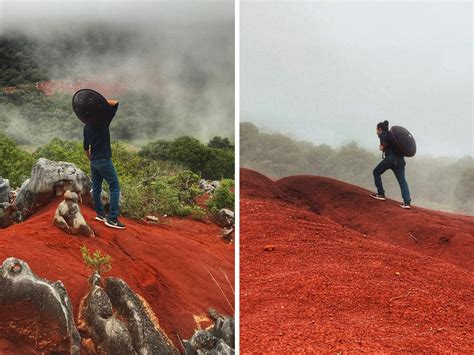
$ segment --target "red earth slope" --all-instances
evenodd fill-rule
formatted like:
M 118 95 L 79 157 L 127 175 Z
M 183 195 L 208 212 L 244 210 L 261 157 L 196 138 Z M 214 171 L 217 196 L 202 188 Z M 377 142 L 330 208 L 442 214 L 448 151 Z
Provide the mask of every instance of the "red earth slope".
M 157 226 L 148 225 L 134 220 L 122 218 L 127 227 L 124 231 L 107 228 L 103 223 L 92 221 L 95 216 L 94 211 L 87 207 L 81 206 L 82 213 L 96 233 L 96 238 L 71 236 L 61 231 L 52 224 L 53 216 L 59 200 L 51 203 L 25 222 L 0 230 L 0 262 L 11 256 L 25 260 L 36 274 L 51 281 L 62 280 L 71 298 L 76 318 L 80 300 L 88 291 L 87 278 L 89 274 L 85 267 L 79 249 L 83 244 L 93 251 L 97 249 L 112 256 L 112 271 L 104 275 L 119 277 L 126 281 L 132 289 L 150 304 L 161 325 L 178 347 L 177 332 L 185 340 L 192 335 L 196 326 L 193 315 L 203 316 L 209 307 L 214 307 L 223 314 L 233 314 L 232 310 L 207 270 L 211 272 L 223 289 L 228 299 L 233 302 L 233 293 L 225 277 L 224 272 L 232 284 L 234 279 L 234 245 L 224 243 L 220 237 L 220 228 L 215 225 L 184 219 L 171 219 L 169 224 Z
M 369 197 L 370 191 L 334 179 L 312 176 L 292 176 L 277 181 L 275 185 L 281 190 L 287 193 L 288 198 L 296 200 L 302 205 L 307 205 L 309 209 L 338 223 L 366 235 L 371 239 L 380 240 L 448 261 L 454 264 L 474 271 L 474 217 L 435 211 L 415 207 L 408 211 L 400 208 L 400 203 L 391 200 L 383 201 L 375 200 Z
M 395 222 L 390 222 L 387 230 L 374 228 L 374 212 L 365 208 L 358 210 L 359 205 L 368 206 L 375 202 L 377 208 L 397 221 L 406 212 L 392 202 L 371 201 L 364 190 L 335 181 L 314 177 L 295 177 L 297 187 L 291 184 L 293 177 L 274 182 L 253 171 L 241 169 L 241 282 L 241 353 L 350 352 L 404 352 L 433 353 L 448 352 L 469 353 L 474 350 L 474 276 L 468 260 L 473 255 L 472 244 L 454 245 L 463 262 L 457 265 L 452 262 L 454 253 L 443 253 L 441 248 L 453 248 L 454 242 L 441 243 L 439 250 L 431 247 L 429 238 L 439 241 L 444 232 L 430 225 L 427 234 L 422 234 L 426 218 L 431 218 L 437 223 L 445 223 L 453 231 L 469 233 L 474 218 L 440 213 L 426 210 L 409 211 L 413 216 L 409 220 L 419 243 L 408 237 L 421 250 L 413 251 L 397 242 L 387 243 L 387 231 L 399 228 Z M 469 237 L 455 234 L 450 239 L 458 240 Z M 265 251 L 264 247 L 270 244 L 274 246 L 274 251 Z M 315 189 L 322 198 L 310 198 Z M 328 183 L 327 189 L 318 190 L 319 184 Z M 352 206 L 349 202 L 351 194 L 354 199 Z M 347 196 L 342 202 L 337 196 Z M 368 201 L 359 202 L 363 195 Z M 365 223 L 362 212 L 366 214 Z

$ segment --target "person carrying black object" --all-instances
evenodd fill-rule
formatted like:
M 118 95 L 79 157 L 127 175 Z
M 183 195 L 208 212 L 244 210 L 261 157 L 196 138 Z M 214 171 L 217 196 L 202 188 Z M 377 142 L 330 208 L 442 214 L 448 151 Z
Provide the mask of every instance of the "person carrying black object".
M 111 121 L 115 115 L 118 107 L 118 101 L 112 100 L 107 100 L 110 109 L 106 115 L 102 115 L 100 125 L 87 122 L 84 127 L 84 136 L 83 147 L 87 156 L 90 161 L 94 205 L 97 215 L 94 219 L 104 222 L 106 226 L 119 229 L 124 229 L 125 225 L 119 221 L 119 209 L 120 187 L 117 174 L 111 158 L 112 156 L 109 127 Z M 102 185 L 104 179 L 109 186 L 110 198 L 109 216 L 106 215 L 101 199 Z
M 403 155 L 399 152 L 397 148 L 391 141 L 389 130 L 389 121 L 385 121 L 377 124 L 377 128 L 376 131 L 380 141 L 379 149 L 383 152 L 383 160 L 377 165 L 373 171 L 374 181 L 378 192 L 370 195 L 373 198 L 379 200 L 386 200 L 384 188 L 383 187 L 381 175 L 388 169 L 392 170 L 400 186 L 402 196 L 404 203 L 400 206 L 405 209 L 410 209 L 411 201 L 409 189 L 405 176 L 405 167 L 406 163 Z

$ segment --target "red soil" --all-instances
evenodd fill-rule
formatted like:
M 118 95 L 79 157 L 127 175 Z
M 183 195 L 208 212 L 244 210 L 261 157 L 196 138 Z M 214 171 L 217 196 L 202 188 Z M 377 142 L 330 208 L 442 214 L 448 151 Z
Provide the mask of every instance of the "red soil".
M 446 352 L 469 353 L 474 352 L 474 277 L 472 260 L 474 256 L 474 217 L 456 215 L 415 208 L 410 211 L 403 210 L 393 201 L 382 202 L 370 199 L 366 190 L 334 180 L 311 176 L 291 177 L 274 182 L 256 172 L 241 169 L 241 224 L 240 253 L 241 277 L 240 328 L 242 353 L 351 352 L 403 352 L 436 353 Z M 264 250 L 266 245 L 273 245 L 273 251 Z M 412 239 L 406 232 L 411 232 L 418 242 Z M 449 241 L 439 240 L 446 235 Z
M 25 260 L 36 274 L 51 281 L 62 280 L 71 298 L 76 318 L 80 300 L 88 291 L 87 280 L 89 273 L 84 264 L 79 250 L 82 245 L 86 245 L 91 251 L 99 250 L 112 256 L 112 270 L 104 276 L 119 276 L 138 294 L 142 296 L 151 306 L 164 330 L 178 347 L 177 333 L 185 340 L 192 335 L 196 326 L 193 315 L 203 316 L 209 307 L 213 307 L 224 314 L 232 314 L 233 311 L 206 269 L 216 278 L 229 300 L 233 303 L 233 293 L 225 277 L 224 271 L 232 284 L 234 280 L 234 245 L 224 243 L 220 237 L 220 228 L 215 225 L 186 219 L 170 219 L 167 224 L 156 226 L 125 218 L 121 219 L 128 227 L 124 230 L 111 229 L 99 222 L 92 221 L 95 216 L 94 210 L 84 206 L 80 206 L 84 216 L 96 233 L 96 238 L 71 236 L 61 231 L 52 224 L 53 215 L 60 200 L 56 200 L 24 222 L 0 231 L 0 262 L 11 256 Z
M 43 92 L 47 97 L 57 92 L 62 93 L 68 93 L 73 94 L 80 89 L 87 88 L 93 89 L 99 92 L 107 98 L 116 98 L 126 91 L 124 85 L 117 82 L 111 82 L 104 79 L 98 80 L 69 80 L 50 80 L 36 83 L 35 85 L 38 90 Z

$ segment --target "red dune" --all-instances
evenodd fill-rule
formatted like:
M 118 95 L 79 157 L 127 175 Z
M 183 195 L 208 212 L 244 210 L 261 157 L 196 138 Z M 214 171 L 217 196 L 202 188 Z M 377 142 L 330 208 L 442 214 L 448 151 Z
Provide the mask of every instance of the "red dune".
M 71 299 L 76 317 L 80 300 L 88 291 L 87 279 L 90 273 L 84 266 L 79 248 L 84 244 L 92 251 L 99 250 L 112 256 L 112 271 L 104 275 L 120 277 L 138 294 L 150 304 L 164 330 L 178 347 L 177 333 L 181 338 L 189 339 L 197 328 L 193 315 L 201 316 L 206 314 L 209 307 L 213 307 L 223 314 L 234 313 L 207 270 L 211 272 L 225 292 L 228 299 L 233 303 L 233 294 L 224 272 L 233 284 L 234 276 L 234 245 L 224 243 L 220 237 L 220 230 L 218 226 L 188 219 L 171 218 L 167 224 L 156 226 L 125 218 L 121 219 L 128 227 L 124 230 L 110 229 L 100 222 L 92 221 L 95 215 L 93 210 L 85 206 L 80 206 L 84 216 L 96 233 L 95 239 L 68 235 L 52 225 L 54 212 L 60 200 L 56 200 L 24 222 L 5 229 L 0 229 L 0 262 L 8 257 L 13 256 L 24 260 L 38 276 L 54 281 L 61 280 L 64 284 Z
M 313 176 L 298 176 L 285 178 L 275 182 L 253 171 L 241 169 L 240 287 L 241 353 L 364 352 L 471 353 L 474 349 L 474 279 L 472 262 L 474 255 L 474 217 L 437 212 L 415 207 L 409 211 L 401 209 L 395 201 L 377 201 L 370 198 L 367 190 L 335 180 Z

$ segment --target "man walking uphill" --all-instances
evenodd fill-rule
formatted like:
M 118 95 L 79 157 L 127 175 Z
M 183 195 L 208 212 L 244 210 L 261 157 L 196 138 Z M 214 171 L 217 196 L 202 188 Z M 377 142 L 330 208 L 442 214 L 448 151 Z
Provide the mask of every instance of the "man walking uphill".
M 389 126 L 388 120 L 377 124 L 377 128 L 376 132 L 380 140 L 379 150 L 383 151 L 384 157 L 382 161 L 377 165 L 373 171 L 374 181 L 377 188 L 377 193 L 371 194 L 371 197 L 379 200 L 385 200 L 385 193 L 382 182 L 381 176 L 386 170 L 391 169 L 393 172 L 400 186 L 402 196 L 404 203 L 400 206 L 405 209 L 410 209 L 411 200 L 408 185 L 405 176 L 405 167 L 406 163 L 403 155 L 390 139 Z
M 110 136 L 109 127 L 110 123 L 114 117 L 118 107 L 118 101 L 112 100 L 107 100 L 98 93 L 92 90 L 84 89 L 77 92 L 73 99 L 73 106 L 74 110 L 78 116 L 85 124 L 83 133 L 84 135 L 83 146 L 85 153 L 90 161 L 94 205 L 97 215 L 95 219 L 99 221 L 103 221 L 108 227 L 120 229 L 124 229 L 126 226 L 119 221 L 119 208 L 120 188 L 117 173 L 112 161 L 112 151 L 110 143 Z M 109 186 L 110 201 L 109 216 L 106 215 L 101 199 L 102 183 L 105 180 Z

